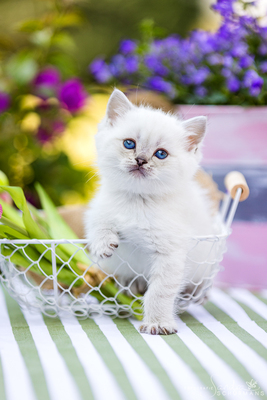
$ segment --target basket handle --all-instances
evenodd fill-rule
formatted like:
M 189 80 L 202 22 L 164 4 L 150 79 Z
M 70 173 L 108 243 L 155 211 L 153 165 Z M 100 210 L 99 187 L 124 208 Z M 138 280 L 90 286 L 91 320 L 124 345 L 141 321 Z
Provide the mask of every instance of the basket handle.
M 236 192 L 238 188 L 242 188 L 242 192 L 239 202 L 243 201 L 247 199 L 249 195 L 250 191 L 247 183 L 245 178 L 243 174 L 237 171 L 232 171 L 225 176 L 224 182 L 227 190 L 230 194 L 233 200 L 235 198 Z

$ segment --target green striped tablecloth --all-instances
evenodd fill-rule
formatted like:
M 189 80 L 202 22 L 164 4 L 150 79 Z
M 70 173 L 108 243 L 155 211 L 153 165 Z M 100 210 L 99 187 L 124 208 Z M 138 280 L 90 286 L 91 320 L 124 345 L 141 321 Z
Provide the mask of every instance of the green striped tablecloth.
M 38 313 L 33 314 L 22 308 L 0 288 L 0 400 L 88 400 L 92 399 L 103 400 L 139 399 L 146 400 L 185 399 L 192 400 L 217 398 L 226 399 L 267 398 L 267 291 L 258 296 L 243 289 L 232 289 L 225 292 L 214 288 L 209 304 L 203 306 L 192 307 L 177 320 L 179 329 L 178 335 L 164 336 L 153 336 L 140 334 L 137 329 L 140 323 L 132 319 L 128 320 L 103 317 L 93 320 L 78 320 L 73 317 L 63 317 L 59 319 L 49 319 Z

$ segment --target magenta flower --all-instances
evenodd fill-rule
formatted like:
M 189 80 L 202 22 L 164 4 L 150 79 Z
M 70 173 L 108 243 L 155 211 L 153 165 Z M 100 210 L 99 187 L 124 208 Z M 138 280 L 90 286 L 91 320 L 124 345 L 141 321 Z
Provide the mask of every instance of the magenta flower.
M 45 143 L 49 142 L 52 138 L 52 136 L 51 132 L 50 132 L 46 129 L 42 127 L 39 127 L 37 134 L 37 137 L 40 142 L 44 144 Z
M 3 92 L 0 92 L 0 114 L 4 112 L 9 108 L 10 102 L 10 98 L 8 94 Z
M 33 82 L 34 86 L 34 92 L 40 97 L 44 99 L 46 99 L 56 94 L 58 86 L 60 82 L 60 74 L 58 70 L 56 68 L 52 67 L 48 67 L 43 70 L 37 74 Z
M 57 85 L 60 81 L 60 74 L 59 72 L 56 68 L 52 67 L 48 67 L 38 73 L 34 80 L 34 84 L 38 86 L 42 85 L 45 86 L 53 86 Z
M 64 122 L 60 120 L 55 120 L 57 121 L 54 121 L 52 125 L 52 129 L 53 133 L 57 135 L 63 133 L 65 128 L 65 126 Z
M 76 112 L 80 110 L 85 104 L 86 98 L 87 98 L 87 94 L 83 86 L 79 80 L 74 78 L 67 81 L 61 86 L 59 94 L 59 99 L 63 106 L 64 107 L 71 112 Z

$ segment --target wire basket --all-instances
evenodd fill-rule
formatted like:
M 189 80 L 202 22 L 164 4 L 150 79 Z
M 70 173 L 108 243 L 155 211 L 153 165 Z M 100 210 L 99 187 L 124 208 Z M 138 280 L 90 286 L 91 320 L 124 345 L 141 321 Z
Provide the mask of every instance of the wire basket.
M 130 259 L 122 259 L 116 250 L 112 257 L 116 257 L 117 267 L 113 275 L 106 273 L 101 263 L 91 258 L 87 246 L 86 240 L 41 240 L 37 239 L 25 240 L 15 240 L 1 239 L 0 244 L 0 256 L 1 280 L 9 293 L 21 305 L 33 309 L 41 310 L 47 316 L 55 317 L 65 312 L 82 318 L 93 317 L 104 314 L 115 317 L 126 317 L 133 315 L 141 317 L 142 313 L 142 296 L 136 292 L 137 283 L 142 281 L 143 285 L 147 283 L 147 278 L 144 274 L 136 273 L 131 266 L 129 260 L 139 252 L 138 246 L 134 247 Z M 191 303 L 201 304 L 206 299 L 215 277 L 220 269 L 220 265 L 226 248 L 226 240 L 230 233 L 230 227 L 239 201 L 242 194 L 242 186 L 236 189 L 232 204 L 230 194 L 225 195 L 217 220 L 221 233 L 217 235 L 190 238 L 190 245 L 186 262 L 190 267 L 190 273 L 185 278 L 185 284 L 176 299 L 176 310 L 183 313 Z M 131 269 L 132 280 L 123 285 L 117 277 L 120 275 L 120 269 Z M 67 260 L 60 256 L 65 246 L 72 246 L 72 255 Z M 37 258 L 31 250 L 30 245 L 38 245 L 41 250 Z M 73 261 L 78 255 L 81 260 L 78 266 L 81 272 L 77 272 L 77 267 Z M 68 282 L 70 272 L 73 279 Z M 17 263 L 11 262 L 16 256 Z M 27 261 L 26 267 L 23 260 Z

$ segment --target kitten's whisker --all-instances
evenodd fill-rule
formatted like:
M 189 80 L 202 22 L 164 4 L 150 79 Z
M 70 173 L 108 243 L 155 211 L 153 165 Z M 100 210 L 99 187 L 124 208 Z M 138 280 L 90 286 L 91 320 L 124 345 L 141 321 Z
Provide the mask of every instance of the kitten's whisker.
M 189 114 L 191 110 L 195 105 L 196 104 L 192 104 L 188 111 L 187 110 L 186 114 L 183 114 L 183 119 L 185 119 L 188 114 L 188 112 Z
M 97 171 L 94 175 L 89 178 L 86 182 L 86 184 L 90 182 L 89 181 L 97 175 L 98 175 L 98 173 Z

